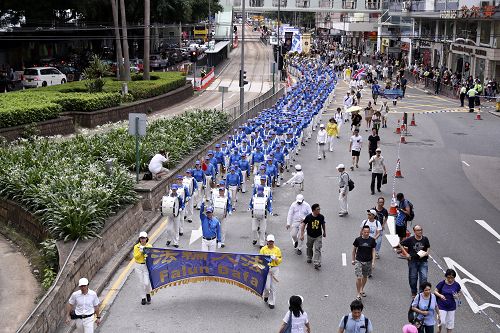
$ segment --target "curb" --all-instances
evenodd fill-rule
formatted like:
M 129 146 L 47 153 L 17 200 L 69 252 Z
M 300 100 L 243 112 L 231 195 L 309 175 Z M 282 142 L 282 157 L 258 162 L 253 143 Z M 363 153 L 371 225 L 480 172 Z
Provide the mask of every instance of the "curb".
M 500 117 L 500 111 L 489 111 L 487 112 L 497 117 Z

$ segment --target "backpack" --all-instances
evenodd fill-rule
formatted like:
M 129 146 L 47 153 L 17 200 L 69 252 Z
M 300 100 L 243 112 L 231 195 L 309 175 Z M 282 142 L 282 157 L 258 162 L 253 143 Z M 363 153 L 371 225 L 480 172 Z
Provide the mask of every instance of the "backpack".
M 410 215 L 406 216 L 406 221 L 412 221 L 414 218 L 415 217 L 414 208 L 413 204 L 408 200 L 406 201 L 408 202 L 410 209 Z
M 350 178 L 349 174 L 347 174 L 348 176 L 348 188 L 349 192 L 353 190 L 355 188 L 355 184 L 354 183 Z
M 377 228 L 379 226 L 381 222 L 377 219 L 375 219 L 376 225 Z M 368 220 L 364 220 L 363 227 L 367 224 Z M 377 217 L 378 219 L 378 216 Z
M 348 319 L 348 315 L 345 315 L 343 319 L 343 327 L 345 331 L 346 327 Z M 365 316 L 365 331 L 368 332 L 369 319 Z

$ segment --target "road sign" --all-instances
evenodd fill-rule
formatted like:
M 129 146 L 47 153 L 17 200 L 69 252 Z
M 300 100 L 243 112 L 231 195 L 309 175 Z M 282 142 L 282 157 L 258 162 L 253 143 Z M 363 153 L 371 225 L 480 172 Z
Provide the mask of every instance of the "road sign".
M 228 91 L 228 87 L 224 86 L 219 86 L 218 89 L 219 92 L 223 93 L 227 93 Z
M 145 136 L 146 134 L 146 128 L 147 118 L 146 114 L 140 113 L 130 113 L 129 116 L 129 124 L 128 128 L 129 132 L 129 135 L 134 135 Z

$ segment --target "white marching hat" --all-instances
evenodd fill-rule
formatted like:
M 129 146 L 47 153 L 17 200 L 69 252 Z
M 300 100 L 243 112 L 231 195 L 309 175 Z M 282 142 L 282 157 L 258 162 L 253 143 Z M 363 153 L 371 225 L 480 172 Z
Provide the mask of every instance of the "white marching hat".
M 89 282 L 88 279 L 84 278 L 80 278 L 82 279 L 79 279 L 79 286 L 87 286 Z
M 301 171 L 302 170 L 302 166 L 300 164 L 296 164 L 295 167 L 295 168 L 297 171 Z

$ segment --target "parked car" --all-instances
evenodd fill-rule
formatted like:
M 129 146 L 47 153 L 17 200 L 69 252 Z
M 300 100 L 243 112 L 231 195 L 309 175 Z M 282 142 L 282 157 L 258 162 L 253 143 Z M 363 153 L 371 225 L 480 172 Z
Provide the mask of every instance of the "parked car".
M 81 76 L 81 71 L 75 68 L 76 67 L 62 65 L 60 66 L 56 66 L 57 69 L 61 72 L 66 75 L 67 79 L 68 82 L 77 81 L 79 81 Z
M 151 55 L 150 56 L 150 67 L 153 69 L 159 69 L 164 68 L 168 66 L 168 59 L 169 58 L 165 59 L 159 54 L 153 54 Z
M 23 87 L 28 88 L 43 87 L 47 86 L 63 84 L 67 82 L 67 78 L 65 74 L 64 74 L 56 68 L 52 67 L 34 67 L 30 68 L 25 68 L 23 76 Z

